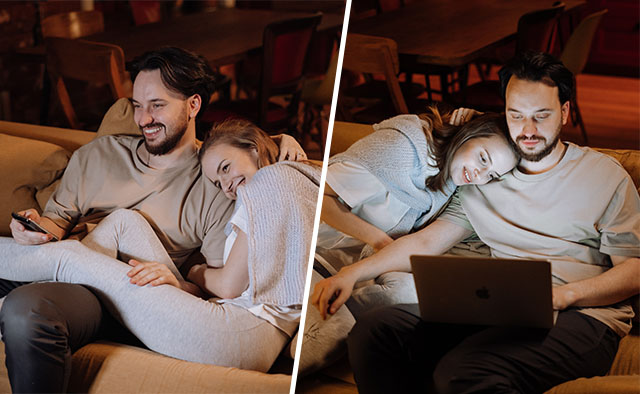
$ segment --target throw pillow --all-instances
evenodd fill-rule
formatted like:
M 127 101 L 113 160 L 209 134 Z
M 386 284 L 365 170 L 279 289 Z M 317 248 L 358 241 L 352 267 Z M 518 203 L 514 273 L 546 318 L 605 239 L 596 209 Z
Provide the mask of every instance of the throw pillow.
M 11 220 L 11 212 L 34 208 L 41 213 L 41 207 L 36 199 L 36 192 L 45 189 L 61 176 L 67 164 L 71 154 L 61 147 L 47 142 L 12 136 L 0 133 L 0 146 L 2 146 L 2 154 L 0 158 L 0 166 L 3 172 L 0 178 L 0 236 L 10 236 L 9 224 Z
M 97 132 L 97 138 L 106 135 L 142 135 L 139 128 L 134 120 L 134 111 L 133 106 L 128 98 L 120 98 L 109 108 L 102 121 Z

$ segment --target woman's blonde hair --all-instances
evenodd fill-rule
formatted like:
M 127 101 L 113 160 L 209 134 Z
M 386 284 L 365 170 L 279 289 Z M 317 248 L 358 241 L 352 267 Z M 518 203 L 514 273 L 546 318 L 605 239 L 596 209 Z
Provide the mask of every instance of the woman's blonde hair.
M 427 113 L 417 115 L 427 124 L 423 128 L 429 145 L 431 149 L 431 154 L 435 161 L 439 172 L 435 175 L 426 179 L 426 186 L 435 191 L 443 191 L 447 181 L 451 176 L 449 168 L 455 154 L 465 142 L 475 138 L 497 135 L 502 136 L 507 144 L 512 149 L 506 121 L 503 114 L 488 113 L 478 116 L 461 126 L 455 126 L 448 124 L 452 113 L 448 111 L 442 113 L 435 107 L 429 107 Z
M 214 125 L 206 134 L 199 152 L 199 159 L 202 159 L 207 150 L 215 146 L 222 144 L 226 144 L 250 152 L 254 149 L 257 153 L 258 159 L 258 169 L 276 162 L 279 154 L 279 148 L 271 138 L 264 131 L 254 124 L 244 119 L 229 119 Z

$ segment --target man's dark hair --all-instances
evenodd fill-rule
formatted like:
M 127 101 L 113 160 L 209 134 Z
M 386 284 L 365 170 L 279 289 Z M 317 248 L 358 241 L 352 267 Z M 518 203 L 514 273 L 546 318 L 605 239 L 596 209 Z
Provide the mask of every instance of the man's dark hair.
M 526 51 L 517 55 L 506 64 L 499 72 L 502 97 L 505 98 L 507 85 L 511 77 L 514 76 L 519 79 L 535 82 L 540 82 L 552 87 L 557 86 L 559 99 L 561 105 L 573 99 L 575 95 L 575 79 L 573 73 L 565 67 L 563 63 L 551 55 L 547 53 L 535 51 Z
M 160 70 L 161 77 L 164 84 L 168 89 L 188 97 L 196 94 L 200 95 L 202 102 L 197 118 L 203 113 L 216 87 L 216 75 L 208 64 L 205 58 L 188 51 L 174 47 L 165 47 L 148 52 L 134 59 L 128 66 L 132 81 L 136 79 L 137 75 L 142 71 Z

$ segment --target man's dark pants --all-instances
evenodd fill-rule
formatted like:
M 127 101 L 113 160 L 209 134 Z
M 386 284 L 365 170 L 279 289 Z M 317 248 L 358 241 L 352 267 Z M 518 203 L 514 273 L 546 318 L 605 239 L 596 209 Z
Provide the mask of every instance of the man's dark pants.
M 604 324 L 575 310 L 561 311 L 554 327 L 550 330 L 498 327 L 486 327 L 428 323 L 420 319 L 418 306 L 414 304 L 379 308 L 365 314 L 359 318 L 348 338 L 349 357 L 360 393 L 421 392 L 456 393 L 541 393 L 560 383 L 581 377 L 604 375 L 609 369 L 616 354 L 620 337 Z
M 12 389 L 14 393 L 25 393 L 66 392 L 69 381 L 72 354 L 81 347 L 100 338 L 118 339 L 133 344 L 139 344 L 136 338 L 106 312 L 97 297 L 87 288 L 79 285 L 62 283 L 31 283 L 8 281 L 0 278 L 0 297 L 7 296 L 0 311 L 0 328 L 5 344 L 6 364 Z

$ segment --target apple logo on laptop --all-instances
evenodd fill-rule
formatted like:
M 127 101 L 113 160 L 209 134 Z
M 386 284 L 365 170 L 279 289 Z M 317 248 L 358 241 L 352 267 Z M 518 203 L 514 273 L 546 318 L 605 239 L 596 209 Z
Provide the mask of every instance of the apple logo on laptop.
M 488 289 L 484 286 L 481 288 L 476 290 L 476 296 L 481 299 L 486 299 L 490 298 L 489 289 Z

